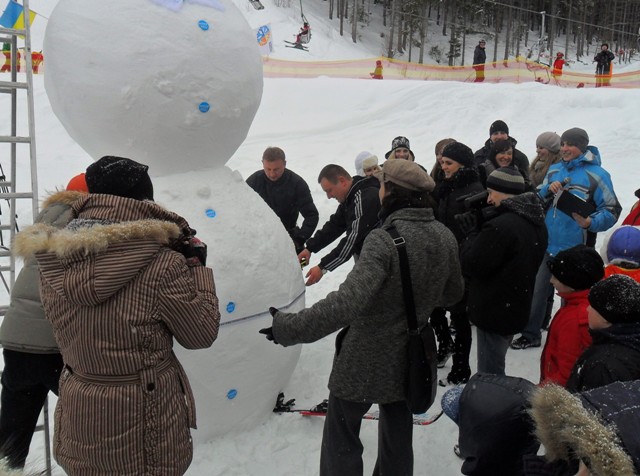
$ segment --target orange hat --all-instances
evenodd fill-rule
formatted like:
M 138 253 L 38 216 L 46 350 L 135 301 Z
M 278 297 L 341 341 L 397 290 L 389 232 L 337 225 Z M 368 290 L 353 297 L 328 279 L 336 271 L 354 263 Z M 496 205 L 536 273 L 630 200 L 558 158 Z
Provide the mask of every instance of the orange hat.
M 72 178 L 69 182 L 66 188 L 67 191 L 77 191 L 81 192 L 90 193 L 89 192 L 85 177 L 85 173 L 80 173 Z

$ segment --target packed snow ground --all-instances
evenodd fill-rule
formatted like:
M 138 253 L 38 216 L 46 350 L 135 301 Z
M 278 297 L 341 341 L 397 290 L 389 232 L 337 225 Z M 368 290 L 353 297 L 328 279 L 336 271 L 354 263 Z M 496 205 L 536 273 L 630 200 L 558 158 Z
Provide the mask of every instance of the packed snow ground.
M 288 167 L 307 179 L 323 223 L 337 207 L 335 200 L 327 200 L 316 180 L 319 170 L 328 163 L 339 163 L 352 172 L 354 157 L 364 149 L 383 157 L 395 135 L 407 135 L 418 162 L 430 170 L 434 160 L 434 143 L 445 137 L 452 137 L 477 150 L 488 137 L 489 126 L 496 118 L 506 121 L 521 150 L 533 159 L 537 134 L 549 130 L 560 133 L 571 127 L 581 127 L 588 131 L 592 144 L 600 148 L 604 167 L 610 172 L 625 215 L 635 201 L 633 191 L 640 187 L 640 169 L 633 163 L 640 138 L 640 119 L 637 113 L 640 91 L 609 89 L 566 89 L 540 84 L 502 85 L 434 82 L 342 80 L 319 78 L 310 80 L 265 80 L 262 103 L 247 138 L 227 164 L 245 177 L 259 168 L 262 151 L 271 144 L 285 149 Z M 273 413 L 265 423 L 249 431 L 233 433 L 197 447 L 188 475 L 252 475 L 317 475 L 323 419 Z M 70 177 L 85 169 L 92 160 L 73 142 L 52 113 L 40 76 L 35 81 L 35 97 L 40 195 L 64 186 Z M 304 347 L 297 367 L 284 392 L 302 407 L 312 406 L 328 396 L 326 387 L 333 356 L 333 335 Z M 456 426 L 445 417 L 429 427 L 414 427 L 415 475 L 459 475 L 460 460 L 451 452 L 457 437 Z M 336 36 L 337 21 L 315 20 L 311 13 L 328 5 L 324 2 L 313 2 L 305 13 L 314 27 L 310 56 L 324 54 L 323 60 L 380 55 L 375 34 L 370 42 L 353 45 L 349 39 Z M 257 14 L 273 14 L 272 25 L 292 34 L 299 28 L 299 15 L 295 2 L 291 9 L 278 9 L 268 0 L 263 1 L 267 8 L 259 13 L 237 3 L 255 28 L 262 22 Z M 507 373 L 537 381 L 540 349 L 507 352 Z M 307 289 L 307 306 L 315 302 L 340 285 L 351 268 L 351 262 L 324 277 L 321 282 Z M 371 474 L 376 456 L 376 422 L 364 421 L 362 427 L 365 474 Z M 28 462 L 30 470 L 43 468 L 42 435 L 36 434 Z M 289 59 L 305 54 L 276 44 L 276 55 Z M 31 7 L 44 15 L 56 2 L 31 0 Z M 161 203 L 189 218 L 189 203 Z M 475 369 L 475 345 L 470 363 Z M 199 408 L 207 407 L 207 401 L 196 402 Z M 7 101 L 1 99 L 0 108 L 6 110 Z M 175 187 L 188 187 L 189 183 L 176 183 Z M 445 378 L 449 365 L 439 373 Z M 34 49 L 38 48 L 36 35 L 34 31 Z M 65 474 L 58 467 L 53 474 Z M 318 261 L 313 255 L 311 265 Z

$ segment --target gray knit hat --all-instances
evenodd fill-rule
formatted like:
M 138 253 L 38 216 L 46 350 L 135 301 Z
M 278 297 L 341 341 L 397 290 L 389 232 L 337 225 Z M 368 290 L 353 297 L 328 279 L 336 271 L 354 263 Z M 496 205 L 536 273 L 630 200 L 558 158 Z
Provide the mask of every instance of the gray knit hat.
M 546 149 L 553 153 L 558 153 L 560 149 L 561 142 L 561 138 L 557 133 L 553 132 L 543 132 L 537 137 L 536 142 L 536 147 Z
M 517 195 L 523 193 L 525 189 L 525 185 L 523 175 L 514 167 L 502 167 L 495 170 L 488 176 L 486 184 L 487 188 L 499 192 L 512 195 Z
M 578 128 L 571 128 L 563 133 L 561 137 L 561 142 L 567 143 L 576 147 L 584 153 L 587 149 L 589 142 L 589 137 L 587 133 L 584 129 Z

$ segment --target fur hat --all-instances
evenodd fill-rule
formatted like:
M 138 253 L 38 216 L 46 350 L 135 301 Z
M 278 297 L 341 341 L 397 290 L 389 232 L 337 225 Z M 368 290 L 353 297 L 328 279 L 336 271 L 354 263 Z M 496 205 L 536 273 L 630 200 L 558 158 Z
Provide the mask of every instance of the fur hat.
M 355 163 L 356 175 L 364 176 L 363 165 L 363 161 L 368 158 L 373 156 L 372 152 L 366 151 L 362 151 L 357 155 L 355 159 Z
M 512 167 L 502 167 L 495 170 L 487 177 L 486 188 L 499 192 L 512 195 L 517 195 L 524 192 L 525 188 L 524 178 L 516 168 Z
M 611 323 L 635 323 L 640 322 L 640 284 L 633 279 L 625 275 L 616 274 L 611 276 L 604 280 L 599 282 L 592 287 L 589 293 L 588 298 L 591 307 L 595 310 L 607 321 Z
M 555 154 L 556 154 L 560 151 L 561 139 L 557 133 L 553 132 L 543 132 L 537 137 L 536 142 L 536 147 L 546 149 Z
M 67 185 L 66 188 L 67 191 L 77 191 L 82 192 L 89 193 L 85 176 L 85 173 L 80 173 L 72 178 Z
M 535 421 L 536 435 L 545 448 L 545 458 L 550 461 L 579 459 L 588 462 L 591 474 L 605 476 L 632 475 L 640 472 L 640 459 L 638 455 L 636 439 L 638 423 L 638 396 L 640 392 L 640 380 L 625 382 L 616 382 L 575 395 L 560 386 L 552 384 L 536 388 L 531 399 L 531 415 Z
M 153 200 L 153 186 L 150 178 L 147 172 L 148 166 L 126 158 L 111 156 L 105 156 L 94 163 L 87 167 L 85 176 L 88 188 L 90 193 L 108 194 L 113 195 L 140 200 Z
M 378 166 L 378 160 L 377 156 L 373 155 L 370 156 L 363 160 L 362 165 L 363 171 L 375 166 Z
M 509 135 L 509 129 L 507 125 L 504 121 L 500 120 L 496 120 L 491 124 L 490 129 L 490 135 L 492 135 L 495 133 L 499 132 L 503 132 Z
M 565 142 L 578 148 L 582 153 L 586 152 L 589 141 L 589 137 L 587 133 L 584 129 L 578 128 L 571 128 L 563 133 L 561 137 L 561 142 Z
M 604 264 L 600 255 L 592 248 L 581 244 L 560 252 L 554 257 L 547 261 L 547 265 L 552 274 L 562 283 L 576 290 L 584 290 L 589 289 L 596 283 L 602 279 L 604 275 Z
M 465 167 L 474 167 L 475 163 L 473 151 L 467 146 L 465 144 L 458 142 L 452 142 L 445 146 L 442 152 L 442 156 L 446 157 L 459 163 Z
M 410 143 L 409 139 L 403 136 L 398 136 L 393 139 L 392 143 L 391 150 L 385 154 L 385 159 L 388 159 L 391 154 L 398 148 L 405 148 L 409 150 L 410 154 L 415 161 L 415 156 L 410 148 Z
M 616 265 L 627 265 L 622 267 L 640 268 L 640 228 L 629 225 L 625 225 L 614 230 L 607 240 L 606 249 L 606 256 L 607 262 Z
M 413 191 L 418 191 L 431 192 L 435 187 L 435 182 L 425 170 L 419 165 L 414 162 L 403 160 L 387 160 L 383 165 L 382 169 L 373 175 L 382 182 L 392 182 L 400 186 Z

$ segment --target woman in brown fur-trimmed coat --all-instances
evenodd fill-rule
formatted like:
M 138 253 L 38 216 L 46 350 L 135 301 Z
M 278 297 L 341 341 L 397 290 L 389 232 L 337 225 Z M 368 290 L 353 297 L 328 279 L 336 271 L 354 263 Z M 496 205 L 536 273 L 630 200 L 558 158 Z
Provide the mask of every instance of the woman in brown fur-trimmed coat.
M 212 270 L 201 265 L 191 245 L 177 251 L 194 234 L 185 220 L 153 203 L 153 189 L 145 166 L 126 159 L 106 157 L 88 167 L 86 177 L 91 194 L 71 205 L 75 217 L 65 229 L 59 231 L 46 226 L 35 225 L 19 234 L 16 241 L 18 252 L 25 256 L 36 255 L 41 273 L 41 293 L 47 319 L 51 321 L 65 364 L 60 383 L 60 395 L 55 413 L 54 455 L 68 475 L 182 475 L 192 459 L 192 444 L 189 427 L 195 428 L 195 410 L 193 396 L 184 371 L 172 351 L 174 337 L 182 346 L 193 349 L 210 347 L 217 335 L 220 318 Z

